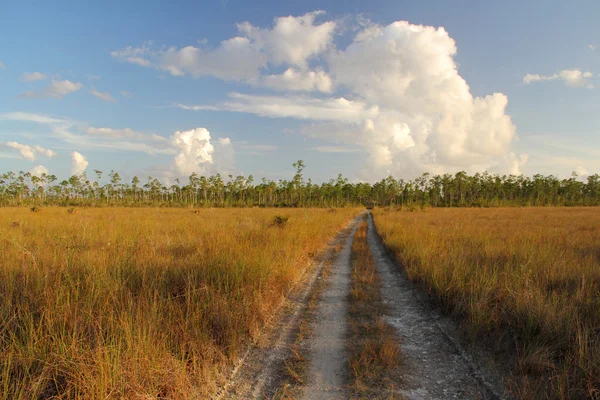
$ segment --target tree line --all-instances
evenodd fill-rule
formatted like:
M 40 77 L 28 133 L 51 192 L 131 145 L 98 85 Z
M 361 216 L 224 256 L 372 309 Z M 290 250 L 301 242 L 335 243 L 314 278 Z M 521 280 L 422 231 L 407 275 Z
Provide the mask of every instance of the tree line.
M 84 173 L 59 181 L 55 175 L 44 174 L 37 176 L 22 171 L 5 173 L 0 176 L 0 206 L 39 205 L 86 206 L 171 206 L 196 207 L 338 207 L 363 205 L 389 207 L 484 207 L 507 206 L 600 206 L 600 174 L 589 175 L 585 181 L 580 181 L 575 173 L 568 179 L 560 179 L 554 176 L 497 175 L 485 172 L 468 175 L 464 170 L 455 174 L 433 175 L 426 173 L 413 180 L 396 179 L 391 176 L 373 184 L 365 183 L 352 183 L 340 173 L 336 178 L 320 184 L 313 184 L 311 179 L 305 180 L 303 174 L 305 166 L 302 160 L 293 163 L 296 172 L 292 179 L 275 181 L 264 179 L 256 183 L 253 176 L 223 176 L 218 174 L 207 177 L 192 173 L 184 183 L 177 179 L 171 185 L 166 185 L 157 178 L 149 176 L 143 183 L 136 175 L 128 184 L 115 170 L 108 173 L 108 183 L 102 184 L 103 172 L 95 169 L 93 179 Z

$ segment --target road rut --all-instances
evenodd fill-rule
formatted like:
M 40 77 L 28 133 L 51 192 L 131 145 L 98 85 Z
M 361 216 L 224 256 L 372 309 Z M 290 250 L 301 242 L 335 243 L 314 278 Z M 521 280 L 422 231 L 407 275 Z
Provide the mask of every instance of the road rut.
M 369 215 L 368 241 L 382 284 L 382 298 L 388 309 L 386 313 L 387 322 L 395 328 L 400 341 L 400 346 L 403 359 L 403 377 L 399 391 L 409 399 L 494 399 L 497 397 L 485 386 L 474 367 L 463 356 L 460 350 L 437 324 L 430 311 L 428 305 L 418 298 L 414 284 L 407 280 L 396 265 L 389 257 L 375 229 L 372 215 Z
M 351 259 L 352 243 L 359 224 L 355 224 L 335 262 L 331 266 L 329 278 L 331 284 L 321 296 L 317 311 L 313 334 L 308 345 L 310 350 L 308 355 L 309 365 L 307 377 L 307 381 L 302 398 L 307 400 L 344 399 L 348 398 L 346 385 L 347 377 L 347 357 L 345 343 L 348 328 L 347 323 L 348 301 L 351 278 Z

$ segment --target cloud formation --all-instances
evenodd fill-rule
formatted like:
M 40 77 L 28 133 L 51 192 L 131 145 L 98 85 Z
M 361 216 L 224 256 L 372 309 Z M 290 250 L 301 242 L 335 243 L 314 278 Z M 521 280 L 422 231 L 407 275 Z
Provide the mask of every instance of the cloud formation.
M 594 76 L 590 71 L 583 72 L 577 69 L 568 69 L 549 76 L 545 76 L 537 74 L 526 74 L 523 78 L 523 83 L 528 84 L 536 82 L 558 80 L 564 81 L 567 86 L 571 87 L 580 88 L 584 87 L 590 89 L 594 88 L 594 85 L 588 80 Z
M 45 156 L 50 158 L 56 156 L 56 154 L 53 150 L 47 149 L 37 145 L 33 146 L 28 145 L 19 143 L 14 141 L 4 143 L 5 146 L 18 150 L 22 157 L 26 159 L 34 162 L 39 155 Z
M 77 91 L 84 87 L 80 82 L 72 82 L 68 80 L 59 81 L 55 80 L 52 80 L 51 84 L 45 88 L 40 91 L 28 91 L 23 94 L 22 97 L 37 98 L 51 98 L 60 99 L 69 94 Z
M 187 176 L 193 172 L 207 175 L 219 173 L 234 173 L 234 146 L 229 138 L 212 139 L 209 131 L 204 128 L 198 128 L 187 131 L 177 131 L 167 138 L 153 133 L 140 132 L 129 128 L 120 129 L 105 127 L 94 127 L 68 119 L 23 112 L 14 113 L 0 113 L 0 120 L 19 121 L 41 124 L 48 127 L 54 139 L 77 149 L 144 152 L 150 155 L 165 155 L 174 157 L 171 164 L 162 168 L 164 177 L 171 178 Z M 0 145 L 18 150 L 23 158 L 33 161 L 39 156 L 53 157 L 57 153 L 39 146 L 30 146 L 15 142 L 7 142 Z M 76 175 L 84 172 L 88 165 L 87 157 L 74 150 L 71 154 L 71 172 Z M 243 148 L 255 151 L 269 151 L 277 147 L 243 142 Z
M 294 87 L 301 87 L 297 90 L 308 90 L 307 85 L 299 82 L 302 77 L 310 77 L 308 70 L 309 61 L 324 52 L 332 45 L 336 22 L 330 21 L 315 25 L 315 19 L 324 12 L 318 11 L 295 17 L 291 16 L 275 18 L 272 28 L 259 28 L 245 21 L 237 25 L 239 36 L 222 41 L 217 47 L 197 46 L 153 48 L 151 41 L 139 47 L 128 47 L 110 53 L 113 58 L 145 67 L 153 67 L 176 76 L 192 75 L 193 77 L 212 76 L 226 81 L 237 80 L 260 85 L 261 70 L 270 66 L 289 65 L 297 68 L 278 79 L 274 77 L 268 80 L 268 84 L 280 87 L 287 84 L 287 90 L 295 90 Z M 318 90 L 327 87 L 326 79 L 319 71 L 315 71 L 314 82 L 311 86 Z
M 332 92 L 332 79 L 322 70 L 313 71 L 309 70 L 299 70 L 292 68 L 288 68 L 284 73 L 277 75 L 268 75 L 263 78 L 262 83 L 269 88 L 280 91 L 303 91 L 307 92 L 316 91 L 327 93 Z
M 86 157 L 84 156 L 80 153 L 76 151 L 75 151 L 71 153 L 71 174 L 74 175 L 79 175 L 83 173 L 86 169 L 89 164 Z
M 369 154 L 364 175 L 388 173 L 411 177 L 426 171 L 435 173 L 489 170 L 517 174 L 527 159 L 526 155 L 517 155 L 511 149 L 517 130 L 505 111 L 509 100 L 503 93 L 495 93 L 482 97 L 473 97 L 466 81 L 460 76 L 454 58 L 457 51 L 456 44 L 444 29 L 398 21 L 385 26 L 365 22 L 356 32 L 350 44 L 344 48 L 336 48 L 330 41 L 336 26 L 333 22 L 317 36 L 319 45 L 309 46 L 307 50 L 269 58 L 289 66 L 283 74 L 262 76 L 261 81 L 264 86 L 280 91 L 317 91 L 334 94 L 329 97 L 290 94 L 276 95 L 229 93 L 229 99 L 221 104 L 178 107 L 197 111 L 213 109 L 249 113 L 271 118 L 291 118 L 308 121 L 298 130 L 305 135 L 330 142 L 335 146 L 322 146 L 320 150 L 333 151 L 358 146 Z M 321 85 L 315 84 L 317 73 L 311 74 L 303 62 L 317 53 L 320 64 L 312 69 L 320 72 Z M 253 27 L 241 30 L 254 40 Z M 563 78 L 574 84 L 577 78 L 565 73 Z
M 46 79 L 46 75 L 43 74 L 39 72 L 27 73 L 29 72 L 24 72 L 21 76 L 21 80 L 25 82 L 31 82 Z
M 49 170 L 44 166 L 42 165 L 38 165 L 30 170 L 29 173 L 33 176 L 41 177 L 44 174 L 48 175 L 49 174 Z
M 108 92 L 101 92 L 97 91 L 94 87 L 89 92 L 89 93 L 98 98 L 104 101 L 115 103 L 117 103 L 117 100 Z
M 220 138 L 214 146 L 211 142 L 210 132 L 204 128 L 197 128 L 186 131 L 176 131 L 171 137 L 171 143 L 177 149 L 177 153 L 174 159 L 174 167 L 177 173 L 185 176 L 195 172 L 201 175 L 206 175 L 218 172 L 223 173 L 225 169 L 232 167 L 232 161 L 233 149 L 229 138 Z M 218 171 L 213 168 L 216 166 L 220 167 Z

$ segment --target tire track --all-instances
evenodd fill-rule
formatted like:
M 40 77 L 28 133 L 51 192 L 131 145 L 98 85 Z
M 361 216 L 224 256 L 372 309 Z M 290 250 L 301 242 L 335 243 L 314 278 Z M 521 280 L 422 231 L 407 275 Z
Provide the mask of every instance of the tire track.
M 402 393 L 409 399 L 495 399 L 500 398 L 486 382 L 481 372 L 467 358 L 464 351 L 450 335 L 440 327 L 430 311 L 429 305 L 418 298 L 414 284 L 406 279 L 396 265 L 389 257 L 380 238 L 376 232 L 372 215 L 369 215 L 368 243 L 376 263 L 377 270 L 382 282 L 382 295 L 384 302 L 388 307 L 387 320 L 396 330 L 401 342 L 401 348 L 404 364 L 403 377 L 400 388 Z

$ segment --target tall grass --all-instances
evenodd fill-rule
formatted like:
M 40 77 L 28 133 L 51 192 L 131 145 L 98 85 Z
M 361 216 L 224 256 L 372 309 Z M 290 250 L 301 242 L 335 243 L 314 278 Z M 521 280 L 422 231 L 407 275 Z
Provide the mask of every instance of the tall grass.
M 71 214 L 61 208 L 47 208 L 33 214 L 29 209 L 0 209 L 0 399 L 65 398 L 205 398 L 217 388 L 243 347 L 259 333 L 267 320 L 277 309 L 284 295 L 305 270 L 309 261 L 354 214 L 354 210 L 285 210 L 290 219 L 285 226 L 272 226 L 277 211 L 272 209 L 204 210 L 198 213 L 174 209 L 84 209 Z
M 600 398 L 600 210 L 593 208 L 528 208 L 524 209 L 439 209 L 416 213 L 376 210 L 375 215 L 377 229 L 387 247 L 404 267 L 412 280 L 421 281 L 438 302 L 447 310 L 460 318 L 473 338 L 503 338 L 516 353 L 514 393 L 521 398 Z

